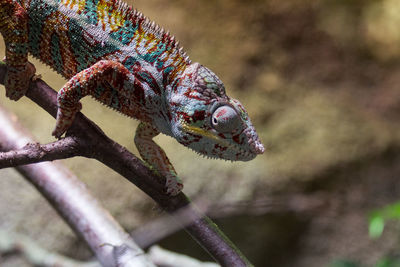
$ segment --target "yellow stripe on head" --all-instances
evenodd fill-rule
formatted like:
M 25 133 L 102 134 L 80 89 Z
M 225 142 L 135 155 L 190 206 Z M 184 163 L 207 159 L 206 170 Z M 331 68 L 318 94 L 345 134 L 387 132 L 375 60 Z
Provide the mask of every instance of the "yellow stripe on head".
M 211 132 L 195 126 L 189 125 L 187 123 L 183 123 L 182 126 L 185 131 L 190 133 L 199 135 L 210 139 L 224 146 L 230 146 L 230 144 L 228 142 L 217 135 Z

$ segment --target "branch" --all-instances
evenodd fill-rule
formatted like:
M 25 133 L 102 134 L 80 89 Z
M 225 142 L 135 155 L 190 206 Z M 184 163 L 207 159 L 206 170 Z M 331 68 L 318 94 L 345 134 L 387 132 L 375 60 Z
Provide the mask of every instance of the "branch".
M 49 161 L 77 156 L 82 154 L 80 145 L 79 147 L 73 137 L 69 136 L 55 142 L 49 144 L 41 145 L 38 143 L 29 143 L 22 148 L 14 150 L 7 152 L 0 153 L 0 169 L 3 168 L 12 167 L 45 161 Z
M 68 170 L 59 164 L 51 162 L 43 162 L 39 164 L 19 166 L 15 169 L 37 188 L 40 193 L 46 198 L 65 220 L 87 243 L 98 259 L 103 266 L 115 266 L 118 259 L 114 252 L 114 248 L 109 246 L 103 246 L 104 244 L 123 245 L 132 248 L 129 252 L 131 256 L 136 262 L 137 266 L 154 266 L 143 254 L 143 252 L 122 228 L 100 204 L 90 194 L 87 190 L 85 185 L 81 182 Z M 6 150 L 15 149 L 25 143 L 33 143 L 32 139 L 17 123 L 8 112 L 0 107 L 0 150 Z
M 173 216 L 166 215 L 162 217 L 156 219 L 144 225 L 139 227 L 130 233 L 130 234 L 138 245 L 142 248 L 145 249 L 165 238 L 180 230 L 184 227 L 188 226 L 197 220 L 200 219 L 199 215 L 206 213 L 209 205 L 203 200 L 201 200 L 186 206 L 171 214 L 169 214 Z M 175 223 L 179 221 L 179 224 Z
M 150 259 L 158 266 L 169 267 L 181 266 L 190 267 L 218 267 L 220 266 L 214 263 L 205 262 L 201 262 L 195 259 L 189 257 L 185 255 L 175 253 L 164 249 L 158 246 L 152 246 L 149 250 L 148 254 Z
M 90 158 L 94 158 L 98 160 L 119 173 L 128 180 L 137 186 L 159 204 L 162 208 L 171 213 L 178 210 L 183 207 L 189 205 L 190 201 L 182 192 L 174 197 L 167 196 L 164 191 L 165 178 L 161 178 L 157 176 L 136 157 L 126 149 L 106 136 L 101 129 L 82 114 L 78 113 L 73 124 L 67 133 L 67 136 L 73 136 L 78 146 L 83 146 L 82 155 Z M 197 219 L 191 224 L 183 228 L 202 246 L 207 250 L 209 254 L 223 266 L 251 266 L 251 264 L 244 256 L 210 219 L 197 211 L 193 208 L 193 217 Z M 42 80 L 38 79 L 30 84 L 30 88 L 27 92 L 26 96 L 32 100 L 54 117 L 56 116 L 57 107 L 56 100 L 56 92 L 52 89 Z M 4 76 L 6 70 L 4 66 L 0 66 L 0 82 L 3 82 Z
M 16 167 L 18 171 L 40 191 L 60 214 L 79 235 L 83 237 L 101 263 L 106 266 L 114 266 L 116 261 L 112 247 L 102 246 L 106 243 L 119 245 L 124 244 L 132 248 L 136 258 L 138 266 L 154 266 L 144 257 L 135 255 L 144 254 L 140 249 L 127 234 L 110 215 L 107 211 L 102 208 L 99 204 L 89 193 L 83 183 L 78 180 L 73 174 L 59 164 L 47 162 L 39 164 Z M 23 142 L 33 142 L 31 137 L 24 132 L 15 121 L 10 119 L 12 116 L 4 110 L 0 108 L 0 141 L 0 150 L 16 149 Z
M 0 253 L 4 254 L 7 253 L 17 252 L 23 254 L 24 256 L 32 265 L 37 266 L 50 267 L 54 266 L 63 267 L 100 267 L 99 262 L 80 262 L 55 253 L 52 253 L 39 246 L 32 240 L 24 236 L 18 234 L 12 233 L 7 232 L 0 230 Z
M 3 254 L 18 253 L 25 257 L 28 262 L 34 266 L 53 267 L 100 267 L 100 264 L 96 261 L 81 262 L 47 250 L 40 246 L 33 240 L 26 236 L 8 231 L 0 230 L 0 255 Z M 149 259 L 157 266 L 172 267 L 178 266 L 193 267 L 218 267 L 219 265 L 212 263 L 199 261 L 188 256 L 169 251 L 158 246 L 152 246 L 149 250 L 148 255 Z M 133 266 L 131 261 L 130 265 L 123 259 L 128 259 L 129 261 L 138 256 L 134 253 L 130 253 L 129 249 L 122 249 L 121 252 L 122 257 L 119 257 L 119 265 L 116 266 Z

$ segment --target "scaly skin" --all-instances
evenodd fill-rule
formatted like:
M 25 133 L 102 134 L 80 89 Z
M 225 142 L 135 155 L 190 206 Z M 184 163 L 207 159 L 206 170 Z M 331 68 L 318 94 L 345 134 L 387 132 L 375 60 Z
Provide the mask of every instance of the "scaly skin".
M 56 125 L 52 135 L 59 138 L 66 132 L 72 123 L 76 114 L 81 108 L 80 99 L 87 95 L 126 115 L 141 121 L 135 135 L 135 143 L 143 159 L 158 173 L 166 177 L 166 192 L 171 195 L 176 195 L 181 191 L 183 186 L 165 153 L 152 139 L 160 133 L 174 137 L 177 141 L 199 153 L 212 158 L 247 161 L 264 152 L 264 148 L 260 141 L 244 107 L 237 100 L 227 97 L 223 83 L 213 72 L 198 63 L 192 63 L 175 38 L 138 12 L 119 0 L 0 0 L 0 31 L 6 42 L 6 62 L 8 69 L 5 85 L 7 97 L 17 100 L 25 93 L 35 70 L 27 61 L 28 52 L 48 65 L 68 80 L 58 94 L 58 109 Z

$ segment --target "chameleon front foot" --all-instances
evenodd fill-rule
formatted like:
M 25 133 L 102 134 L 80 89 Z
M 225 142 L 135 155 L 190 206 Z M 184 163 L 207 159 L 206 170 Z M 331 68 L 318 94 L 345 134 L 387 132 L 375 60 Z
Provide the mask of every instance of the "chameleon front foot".
M 78 112 L 81 110 L 82 106 L 80 102 L 78 102 L 78 103 L 70 107 L 65 106 L 61 107 L 59 106 L 57 113 L 56 125 L 54 131 L 53 129 L 52 135 L 56 137 L 56 138 L 60 138 L 62 134 L 68 130 L 68 129 L 72 124 L 76 114 Z
M 10 98 L 10 99 L 15 101 L 19 100 L 23 96 L 24 96 L 29 87 L 29 84 L 32 78 L 35 77 L 36 68 L 32 63 L 28 62 L 23 68 L 19 69 L 8 66 L 4 59 L 3 61 L 7 66 L 7 71 L 4 80 L 4 85 L 6 89 L 6 97 Z

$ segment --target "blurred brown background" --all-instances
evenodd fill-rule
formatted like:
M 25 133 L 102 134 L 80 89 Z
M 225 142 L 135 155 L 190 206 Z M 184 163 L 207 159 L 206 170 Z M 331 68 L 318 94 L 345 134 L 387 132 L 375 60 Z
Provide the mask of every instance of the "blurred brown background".
M 248 1 L 232 0 L 198 1 L 169 0 L 135 0 L 133 5 L 157 23 L 172 32 L 183 45 L 193 61 L 201 62 L 218 74 L 225 84 L 229 95 L 239 99 L 245 106 L 267 150 L 265 154 L 250 162 L 228 162 L 203 159 L 166 136 L 157 137 L 158 143 L 164 148 L 185 184 L 184 192 L 193 198 L 204 196 L 215 204 L 210 211 L 225 232 L 256 266 L 338 266 L 344 260 L 357 264 L 340 266 L 372 266 L 387 258 L 395 260 L 399 257 L 399 222 L 390 221 L 379 239 L 373 240 L 368 235 L 368 216 L 371 211 L 400 200 L 400 87 L 400 6 L 398 0 L 341 0 L 298 1 L 256 0 Z M 90 253 L 38 193 L 13 170 L 0 170 L 0 227 L 5 230 L 26 234 L 48 249 L 79 259 L 90 259 Z M 113 172 L 97 162 L 83 158 L 63 160 L 85 183 L 93 193 L 128 231 L 159 217 L 160 213 L 154 203 L 140 191 Z M 136 153 L 133 142 L 136 122 L 106 108 L 87 97 L 83 102 L 83 113 L 96 122 L 112 138 Z M 16 113 L 23 124 L 43 143 L 53 141 L 51 134 L 55 120 L 25 98 L 15 103 L 5 98 L 4 86 L 0 88 L 0 103 Z M 184 233 L 179 233 L 159 243 L 164 247 L 208 261 L 208 256 Z M 33 60 L 38 71 L 53 88 L 61 88 L 65 81 L 48 68 Z M 5 266 L 30 266 L 20 257 L 10 257 L 4 262 Z M 3 43 L 0 56 L 4 56 Z

